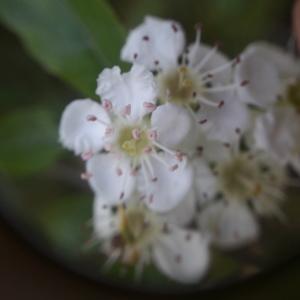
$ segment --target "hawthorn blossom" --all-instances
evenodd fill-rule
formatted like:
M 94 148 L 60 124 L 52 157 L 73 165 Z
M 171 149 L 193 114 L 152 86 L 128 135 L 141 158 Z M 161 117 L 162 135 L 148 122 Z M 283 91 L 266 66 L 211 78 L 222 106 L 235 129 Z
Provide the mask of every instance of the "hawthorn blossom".
M 253 131 L 253 141 L 256 148 L 266 151 L 275 159 L 284 166 L 289 165 L 293 166 L 296 171 L 300 173 L 300 123 L 299 112 L 295 112 L 293 108 L 286 106 L 278 106 L 257 117 L 255 127 Z
M 181 152 L 167 147 L 180 145 L 186 134 L 185 130 L 173 130 L 176 123 L 177 113 L 169 107 L 167 118 L 160 112 L 166 109 L 164 105 L 156 108 L 156 88 L 152 73 L 139 65 L 134 65 L 129 72 L 121 74 L 119 67 L 104 70 L 99 76 L 98 81 L 97 93 L 102 99 L 102 105 L 89 99 L 77 100 L 68 105 L 63 114 L 60 126 L 60 139 L 64 146 L 82 156 L 87 162 L 87 171 L 83 174 L 83 178 L 87 179 L 95 193 L 105 199 L 111 204 L 122 202 L 130 198 L 134 190 L 138 189 L 142 194 L 144 200 L 151 209 L 164 212 L 171 209 L 184 199 L 192 184 L 192 169 L 187 160 Z M 165 123 L 169 126 L 164 128 Z
M 241 246 L 254 240 L 258 237 L 260 229 L 257 220 L 257 216 L 275 216 L 282 218 L 280 207 L 285 198 L 285 190 L 287 183 L 287 176 L 285 170 L 278 162 L 267 155 L 267 153 L 253 151 L 249 150 L 245 151 L 239 150 L 237 145 L 230 147 L 232 148 L 224 147 L 223 151 L 215 152 L 216 154 L 213 160 L 211 152 L 209 162 L 197 157 L 194 160 L 196 190 L 200 203 L 201 210 L 198 217 L 198 222 L 201 229 L 210 232 L 212 241 L 216 244 L 223 248 L 235 248 Z
M 129 33 L 126 43 L 121 52 L 121 58 L 126 61 L 140 64 L 154 72 L 159 92 L 159 100 L 163 103 L 169 103 L 177 106 L 183 113 L 190 112 L 190 117 L 200 125 L 214 138 L 229 142 L 233 139 L 237 139 L 236 131 L 243 132 L 248 126 L 248 112 L 246 106 L 238 100 L 235 91 L 239 86 L 245 86 L 248 82 L 244 79 L 236 83 L 232 81 L 233 68 L 240 62 L 239 58 L 229 61 L 223 54 L 218 51 L 218 44 L 212 48 L 201 43 L 201 27 L 197 27 L 196 41 L 186 49 L 185 35 L 180 24 L 171 20 L 165 20 L 148 16 L 143 23 Z M 190 139 L 191 144 L 195 139 Z M 231 118 L 234 112 L 235 117 Z M 191 133 L 190 137 L 195 134 Z
M 238 89 L 241 101 L 251 104 L 263 109 L 267 109 L 277 103 L 282 101 L 298 109 L 300 108 L 299 87 L 300 83 L 299 79 L 300 73 L 300 61 L 295 59 L 292 55 L 286 53 L 280 48 L 265 42 L 257 42 L 248 46 L 241 55 L 241 62 L 236 68 L 235 76 L 237 81 L 238 81 L 245 77 L 252 83 L 242 89 Z
M 183 229 L 174 224 L 166 223 L 162 217 L 149 210 L 145 207 L 144 203 L 140 201 L 138 196 L 134 195 L 127 205 L 109 206 L 106 201 L 100 198 L 96 199 L 94 203 L 94 215 L 93 219 L 94 229 L 94 237 L 100 241 L 100 251 L 109 258 L 104 266 L 107 268 L 117 261 L 128 266 L 134 266 L 137 278 L 141 277 L 145 266 L 152 263 L 164 274 L 174 280 L 184 283 L 194 283 L 199 281 L 206 273 L 209 263 L 209 259 L 208 240 L 202 235 L 195 230 Z

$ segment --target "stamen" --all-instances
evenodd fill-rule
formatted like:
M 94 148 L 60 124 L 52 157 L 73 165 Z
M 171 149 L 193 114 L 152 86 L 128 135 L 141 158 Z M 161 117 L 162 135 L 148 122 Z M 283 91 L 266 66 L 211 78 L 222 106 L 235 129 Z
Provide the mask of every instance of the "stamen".
M 114 128 L 112 127 L 106 127 L 105 131 L 105 135 L 106 137 L 111 136 L 114 132 Z
M 176 33 L 178 32 L 178 28 L 176 24 L 173 23 L 172 26 L 173 31 Z
M 185 156 L 185 154 L 179 151 L 177 151 L 175 155 L 177 160 L 181 162 L 182 162 Z
M 132 135 L 133 139 L 138 140 L 141 138 L 141 131 L 137 128 L 136 128 L 132 130 Z
M 170 171 L 172 171 L 172 172 L 178 169 L 179 168 L 178 164 L 176 164 L 170 167 Z
M 155 146 L 164 151 L 170 154 L 175 156 L 176 154 L 177 153 L 173 151 L 162 145 L 156 141 L 152 140 L 154 141 L 152 141 Z
M 201 125 L 206 124 L 208 120 L 206 119 L 204 119 L 197 122 Z
M 81 179 L 84 180 L 89 180 L 93 175 L 94 174 L 87 172 L 85 172 L 81 174 Z
M 200 23 L 198 23 L 195 25 L 196 35 L 195 42 L 196 44 L 200 44 L 201 42 L 202 26 Z
M 204 77 L 210 77 L 210 78 L 217 74 L 218 74 L 228 69 L 233 67 L 234 63 L 235 65 L 237 61 L 237 59 L 235 59 L 231 61 L 219 66 L 201 74 L 201 78 L 202 80 L 206 78 Z
M 112 110 L 112 102 L 109 100 L 105 99 L 102 101 L 102 105 L 105 110 L 106 111 L 108 112 Z
M 149 130 L 148 133 L 148 138 L 152 141 L 156 141 L 158 138 L 158 134 L 156 130 Z
M 243 87 L 249 84 L 249 80 L 245 80 L 241 82 L 240 85 L 242 87 Z
M 216 46 L 211 49 L 197 65 L 196 65 L 195 69 L 199 71 L 201 70 L 212 57 L 217 51 L 219 47 L 217 44 Z
M 94 154 L 92 151 L 87 151 L 89 152 L 85 152 L 81 154 L 81 156 L 82 160 L 86 161 L 92 158 Z
M 198 101 L 211 107 L 213 107 L 217 108 L 219 104 L 214 102 L 215 101 L 210 100 L 206 98 L 201 95 L 199 95 L 197 99 Z
M 150 102 L 145 102 L 144 101 L 143 106 L 149 113 L 152 113 L 155 109 L 156 111 L 157 106 L 154 104 Z
M 125 106 L 121 114 L 122 114 L 123 117 L 126 117 L 130 115 L 131 113 L 131 104 L 129 104 Z
M 138 53 L 134 53 L 133 57 L 135 61 L 138 57 Z
M 211 88 L 206 88 L 204 91 L 208 93 L 216 93 L 226 91 L 232 90 L 237 88 L 239 86 L 236 84 L 228 84 L 230 85 L 219 86 Z
M 116 170 L 116 172 L 118 176 L 122 176 L 123 174 L 123 173 L 122 169 L 118 167 Z
M 87 117 L 87 121 L 94 122 L 98 120 L 98 118 L 94 115 L 88 115 Z
M 149 36 L 145 35 L 145 37 L 144 35 L 142 39 L 144 40 L 142 41 L 149 41 L 150 40 Z
M 225 103 L 224 100 L 221 100 L 219 103 L 218 108 L 222 108 L 223 107 Z

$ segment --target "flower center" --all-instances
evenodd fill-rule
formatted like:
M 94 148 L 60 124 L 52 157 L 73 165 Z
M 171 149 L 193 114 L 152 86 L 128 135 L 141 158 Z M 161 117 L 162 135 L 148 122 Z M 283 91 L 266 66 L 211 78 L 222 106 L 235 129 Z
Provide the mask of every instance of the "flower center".
M 268 165 L 255 159 L 244 153 L 238 155 L 219 166 L 218 170 L 220 181 L 221 192 L 225 195 L 227 199 L 232 200 L 244 201 L 258 199 L 265 202 L 269 202 L 274 198 L 281 196 L 285 180 L 283 173 L 281 173 L 281 169 L 277 169 L 271 165 Z
M 144 153 L 144 149 L 150 145 L 150 141 L 148 137 L 147 132 L 143 129 L 136 127 L 131 126 L 129 127 L 125 127 L 120 130 L 117 142 L 119 146 L 119 148 L 129 156 L 134 157 L 139 156 Z
M 297 81 L 292 84 L 288 86 L 286 94 L 287 99 L 288 103 L 292 105 L 299 113 L 300 111 L 300 79 L 297 80 Z
M 193 77 L 194 77 L 189 68 L 185 66 L 181 66 L 167 74 L 158 75 L 159 87 L 160 98 L 164 101 L 168 101 L 173 102 L 179 104 L 190 104 L 195 102 L 195 91 L 200 89 L 197 86 Z

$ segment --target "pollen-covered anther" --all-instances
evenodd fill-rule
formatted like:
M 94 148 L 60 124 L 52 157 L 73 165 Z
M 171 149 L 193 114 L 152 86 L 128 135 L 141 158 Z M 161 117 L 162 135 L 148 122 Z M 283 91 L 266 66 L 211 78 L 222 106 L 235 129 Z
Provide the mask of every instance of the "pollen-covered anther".
M 172 165 L 170 168 L 170 172 L 171 170 L 172 172 L 178 169 L 179 168 L 178 164 L 174 164 L 176 165 Z
M 80 176 L 82 180 L 88 180 L 93 176 L 92 173 L 88 172 L 84 172 L 80 174 L 82 175 Z
M 81 154 L 81 156 L 82 160 L 86 161 L 92 158 L 94 154 L 92 151 L 88 151 Z
M 132 136 L 134 140 L 139 140 L 141 137 L 141 132 L 138 128 L 134 128 L 132 131 Z
M 112 110 L 112 102 L 109 100 L 105 99 L 102 101 L 102 105 L 104 109 L 104 110 L 108 112 Z
M 149 113 L 151 113 L 156 110 L 157 106 L 154 104 L 150 102 L 145 102 L 144 101 L 143 106 Z
M 155 130 L 149 130 L 148 133 L 148 138 L 153 141 L 156 141 L 158 138 L 158 132 Z
M 123 174 L 123 170 L 121 168 L 117 168 L 116 171 L 116 172 L 118 176 L 122 176 Z

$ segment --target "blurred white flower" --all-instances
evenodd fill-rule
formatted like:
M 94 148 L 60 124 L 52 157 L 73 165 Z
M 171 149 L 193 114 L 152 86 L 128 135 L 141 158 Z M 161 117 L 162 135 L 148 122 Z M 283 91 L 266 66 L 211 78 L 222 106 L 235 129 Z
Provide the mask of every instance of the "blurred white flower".
M 300 107 L 299 92 L 300 61 L 295 59 L 294 57 L 275 46 L 264 42 L 255 42 L 257 43 L 250 44 L 241 55 L 241 62 L 236 68 L 235 76 L 237 83 L 243 78 L 247 78 L 251 84 L 242 89 L 238 89 L 240 99 L 246 103 L 255 105 L 261 108 L 266 109 L 283 99 L 293 105 L 297 106 L 298 110 Z M 299 97 L 295 97 L 297 93 Z
M 231 248 L 238 247 L 255 239 L 259 233 L 259 230 L 255 215 L 270 216 L 274 215 L 282 219 L 282 213 L 280 209 L 280 205 L 285 198 L 285 189 L 287 181 L 285 170 L 278 162 L 267 155 L 267 153 L 246 151 L 241 151 L 234 147 L 228 148 L 224 145 L 223 151 L 219 147 L 219 152 L 223 152 L 221 156 L 219 153 L 214 157 L 210 154 L 211 159 L 207 165 L 201 158 L 195 158 L 193 162 L 196 176 L 195 181 L 197 195 L 202 209 L 198 217 L 198 222 L 201 229 L 210 231 L 212 241 L 224 248 Z
M 104 267 L 109 268 L 114 262 L 118 261 L 126 265 L 134 266 L 137 278 L 141 278 L 144 267 L 153 262 L 159 270 L 167 276 L 174 280 L 184 283 L 193 283 L 197 282 L 205 275 L 209 265 L 209 259 L 208 240 L 199 233 L 193 230 L 182 229 L 175 225 L 164 222 L 162 217 L 155 214 L 147 209 L 141 200 L 135 198 L 126 204 L 128 205 L 108 206 L 106 202 L 99 198 L 94 201 L 94 215 L 93 219 L 94 227 L 94 237 L 101 242 L 100 250 L 109 258 Z
M 83 175 L 90 183 L 95 192 L 112 204 L 122 202 L 129 198 L 136 187 L 143 195 L 148 206 L 157 211 L 166 211 L 171 209 L 184 199 L 192 184 L 192 170 L 183 154 L 179 151 L 169 149 L 169 144 L 175 148 L 186 136 L 186 130 L 182 129 L 187 125 L 181 117 L 181 130 L 173 131 L 177 121 L 177 112 L 167 107 L 167 116 L 160 112 L 165 110 L 164 104 L 157 108 L 155 104 L 156 98 L 155 85 L 152 74 L 143 67 L 135 64 L 129 72 L 122 75 L 119 68 L 106 69 L 99 75 L 97 92 L 102 99 L 102 105 L 88 99 L 74 101 L 67 106 L 63 114 L 60 126 L 60 140 L 68 149 L 72 149 L 87 161 L 87 172 Z
M 196 41 L 185 50 L 185 36 L 181 25 L 174 21 L 161 19 L 147 16 L 143 23 L 131 31 L 121 52 L 121 59 L 143 65 L 155 73 L 159 92 L 159 100 L 163 103 L 169 103 L 173 105 L 177 105 L 182 114 L 186 114 L 185 109 L 189 112 L 190 116 L 214 138 L 228 142 L 237 138 L 236 131 L 243 132 L 248 126 L 248 112 L 246 106 L 238 100 L 235 91 L 239 86 L 245 86 L 247 82 L 243 80 L 237 83 L 232 82 L 232 70 L 239 62 L 239 58 L 229 61 L 223 54 L 218 51 L 218 45 L 212 48 L 200 43 L 201 29 L 197 27 L 197 34 Z M 190 138 L 190 142 L 195 140 Z M 235 117 L 231 118 L 233 113 Z
M 253 132 L 254 144 L 257 148 L 268 152 L 268 154 L 274 158 L 279 163 L 285 166 L 289 164 L 294 167 L 297 172 L 300 172 L 300 123 L 299 112 L 295 112 L 294 108 L 287 106 L 278 106 L 280 107 L 275 107 L 265 113 L 257 117 L 255 127 Z

